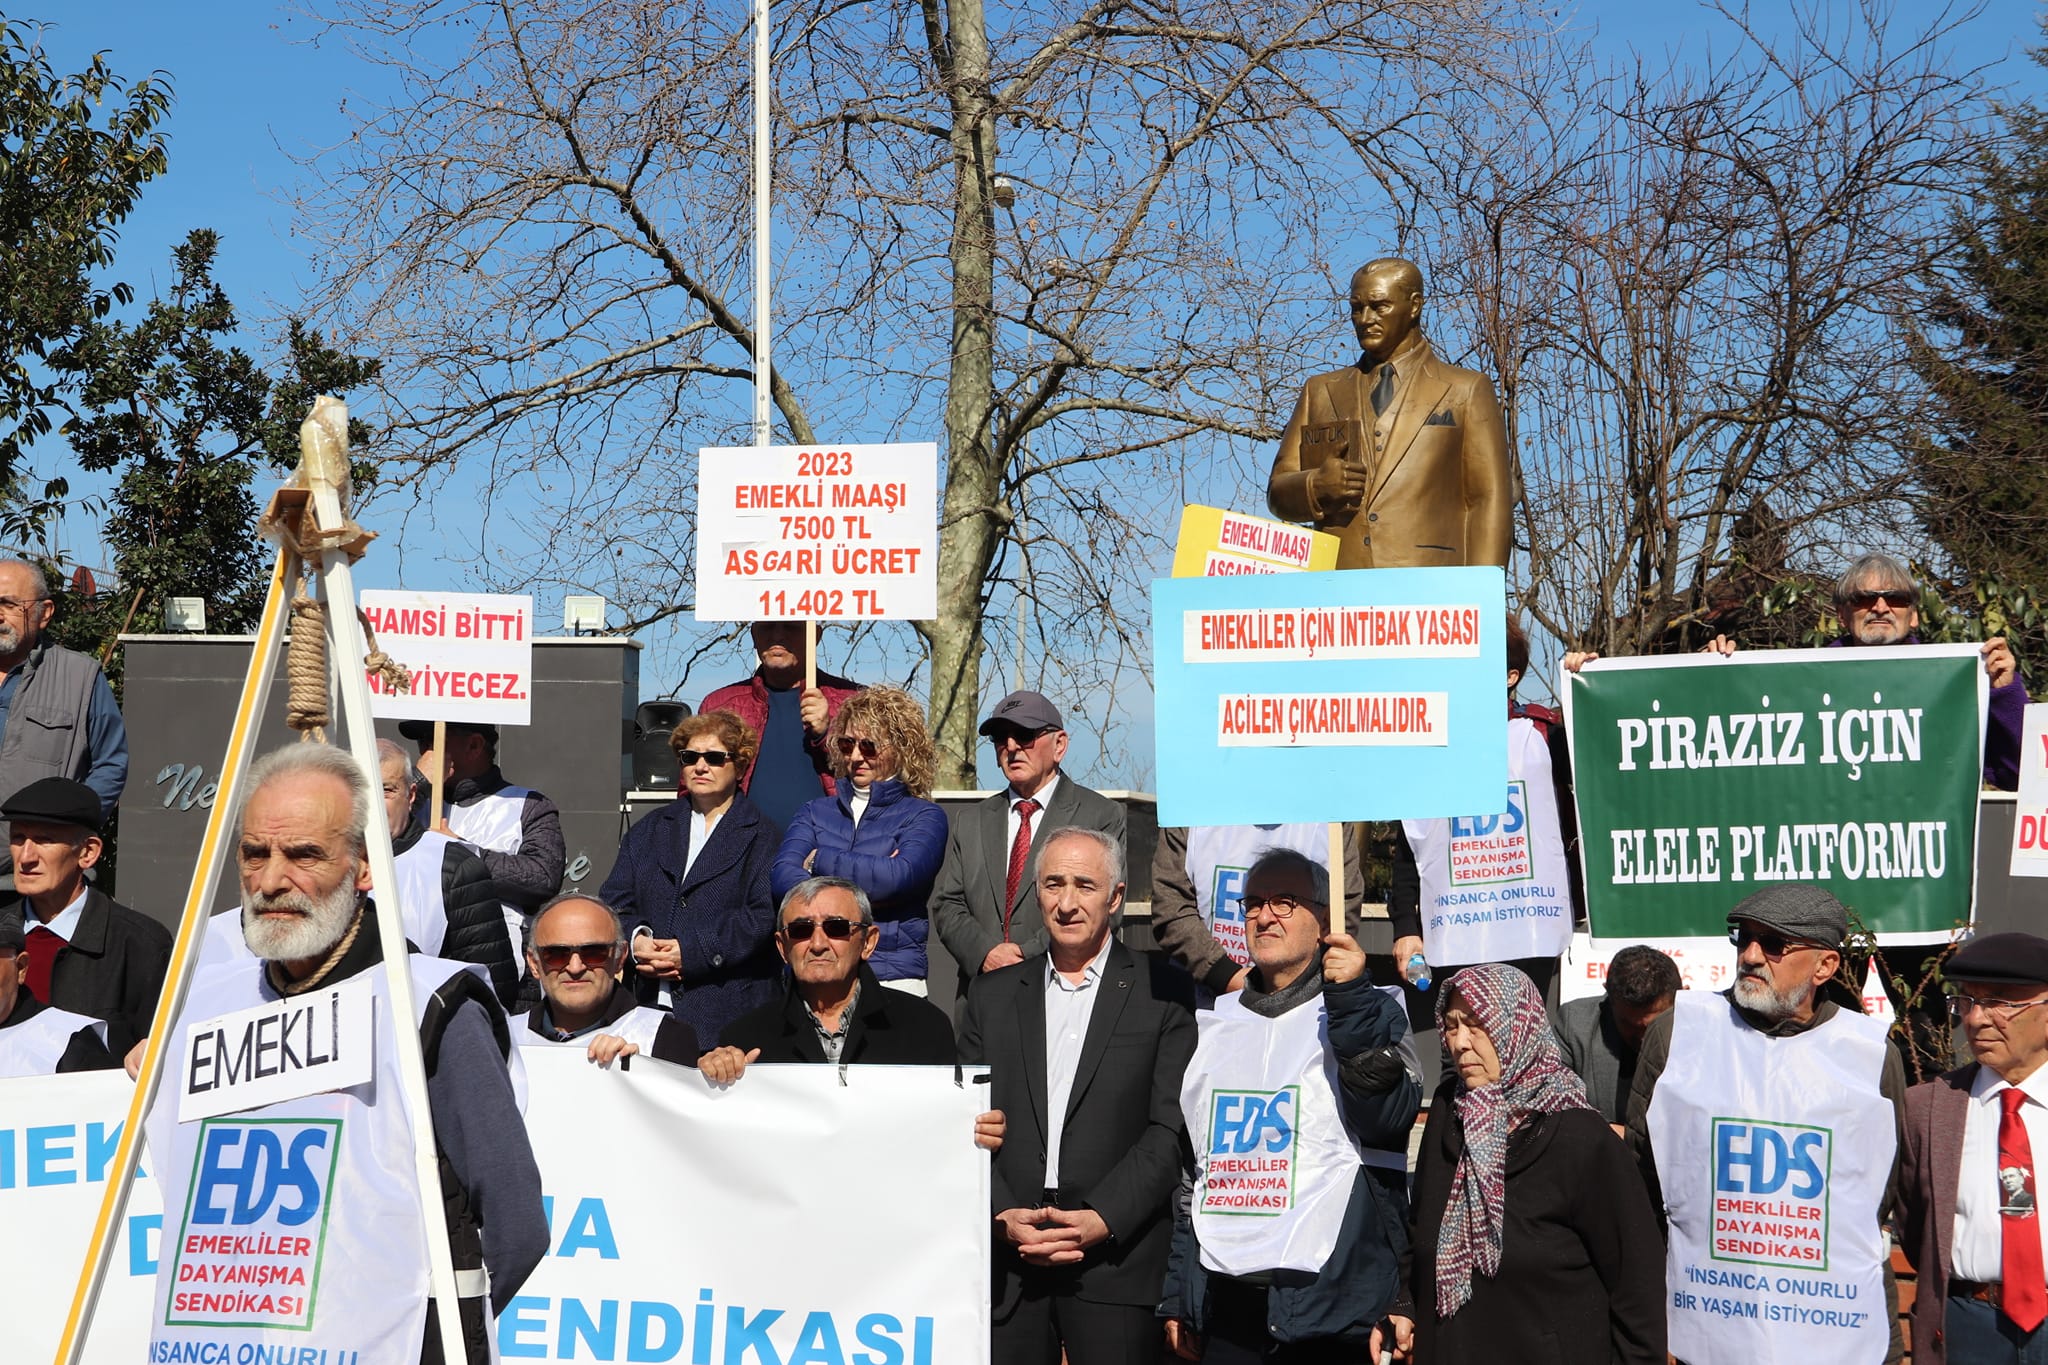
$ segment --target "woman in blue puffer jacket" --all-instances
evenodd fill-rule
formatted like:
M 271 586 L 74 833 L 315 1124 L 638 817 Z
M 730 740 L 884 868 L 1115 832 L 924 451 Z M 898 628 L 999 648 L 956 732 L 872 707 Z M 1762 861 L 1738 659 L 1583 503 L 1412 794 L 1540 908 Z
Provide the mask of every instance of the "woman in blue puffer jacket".
M 840 876 L 860 886 L 871 900 L 881 936 L 869 964 L 881 981 L 922 995 L 927 971 L 928 900 L 943 859 L 948 836 L 948 818 L 928 797 L 935 772 L 935 752 L 919 705 L 901 690 L 875 686 L 846 699 L 830 723 L 826 740 L 838 794 L 812 800 L 798 810 L 783 838 L 770 878 L 777 902 L 809 876 Z

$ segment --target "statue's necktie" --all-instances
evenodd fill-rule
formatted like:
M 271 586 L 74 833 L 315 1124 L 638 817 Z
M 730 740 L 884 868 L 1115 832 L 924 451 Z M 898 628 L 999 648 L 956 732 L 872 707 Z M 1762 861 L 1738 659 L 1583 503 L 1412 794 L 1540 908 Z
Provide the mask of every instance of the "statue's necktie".
M 1395 385 L 1395 373 L 1391 364 L 1384 364 L 1379 367 L 1376 381 L 1370 395 L 1370 399 L 1375 416 L 1383 414 L 1393 400 Z
M 2020 1110 L 2027 1097 L 2017 1088 L 2009 1088 L 2000 1094 L 2002 1109 L 1998 1130 L 1998 1172 L 2001 1188 L 2001 1309 L 2022 1331 L 2033 1331 L 2048 1314 L 2048 1280 L 2044 1280 L 2043 1248 L 2039 1229 L 2034 1167 L 2030 1141 Z

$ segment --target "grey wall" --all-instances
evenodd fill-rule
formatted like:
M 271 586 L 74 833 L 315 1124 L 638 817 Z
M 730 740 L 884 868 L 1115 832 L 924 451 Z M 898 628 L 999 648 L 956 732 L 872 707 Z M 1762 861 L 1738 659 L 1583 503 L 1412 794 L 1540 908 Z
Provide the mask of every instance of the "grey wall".
M 126 671 L 124 710 L 130 748 L 130 776 L 121 806 L 116 894 L 123 902 L 173 925 L 183 908 L 253 645 L 250 636 L 124 636 Z M 611 867 L 623 825 L 619 798 L 627 783 L 626 749 L 639 692 L 639 642 L 615 637 L 535 640 L 533 725 L 500 728 L 499 759 L 507 780 L 545 792 L 562 810 L 570 886 L 597 887 Z M 259 751 L 297 740 L 284 721 L 285 681 L 279 656 L 260 733 Z M 216 892 L 216 906 L 225 907 L 236 899 L 231 869 Z M 378 722 L 378 735 L 398 739 L 396 722 Z

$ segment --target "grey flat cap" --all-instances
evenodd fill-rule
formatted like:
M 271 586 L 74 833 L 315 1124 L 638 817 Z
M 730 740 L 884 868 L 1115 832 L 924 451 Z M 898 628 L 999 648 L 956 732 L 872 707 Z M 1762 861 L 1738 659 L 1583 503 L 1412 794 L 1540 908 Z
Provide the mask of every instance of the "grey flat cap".
M 1838 949 L 1842 946 L 1847 930 L 1847 913 L 1840 901 L 1824 888 L 1814 885 L 1793 883 L 1772 886 L 1751 894 L 1728 912 L 1727 921 L 1732 929 L 1740 921 L 1747 920 L 1772 928 L 1789 937 Z

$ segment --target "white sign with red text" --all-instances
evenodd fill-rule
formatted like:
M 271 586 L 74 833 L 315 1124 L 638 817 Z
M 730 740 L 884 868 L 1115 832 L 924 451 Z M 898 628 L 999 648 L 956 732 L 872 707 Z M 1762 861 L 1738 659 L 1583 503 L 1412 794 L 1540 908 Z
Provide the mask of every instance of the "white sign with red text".
M 2012 876 L 2048 877 L 2048 703 L 2032 703 L 2025 708 L 2012 850 L 2009 871 Z
M 703 449 L 698 468 L 697 616 L 698 621 L 876 619 L 927 620 L 937 617 L 938 481 L 936 444 L 921 442 L 823 447 L 782 446 Z
M 387 690 L 379 674 L 368 674 L 373 716 L 380 719 L 465 721 L 496 725 L 530 724 L 534 600 L 529 596 L 375 590 L 363 590 L 358 601 L 374 635 L 376 647 L 412 672 L 409 692 Z

